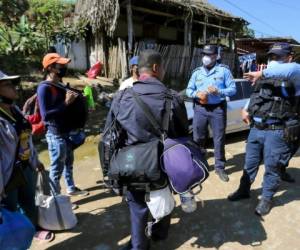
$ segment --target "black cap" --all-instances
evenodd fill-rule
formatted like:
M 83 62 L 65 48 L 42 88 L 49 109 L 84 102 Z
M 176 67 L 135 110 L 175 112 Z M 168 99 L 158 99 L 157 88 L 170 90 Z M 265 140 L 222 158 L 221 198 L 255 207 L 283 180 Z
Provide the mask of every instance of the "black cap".
M 202 54 L 212 55 L 215 54 L 218 54 L 218 47 L 215 45 L 206 45 L 203 47 Z
M 289 43 L 279 42 L 277 43 L 275 43 L 272 45 L 267 53 L 268 55 L 273 54 L 281 56 L 286 56 L 284 55 L 292 54 L 292 47 Z

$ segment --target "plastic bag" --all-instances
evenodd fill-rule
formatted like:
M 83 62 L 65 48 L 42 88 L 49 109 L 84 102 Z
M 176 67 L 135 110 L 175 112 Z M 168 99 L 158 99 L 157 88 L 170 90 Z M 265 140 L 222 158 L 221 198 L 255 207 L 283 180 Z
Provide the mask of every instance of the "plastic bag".
M 173 210 L 175 206 L 175 202 L 170 190 L 169 186 L 165 187 L 165 188 L 153 191 L 150 192 L 150 201 L 146 202 L 149 209 L 153 218 L 157 221 L 161 220 L 164 217 L 170 214 Z
M 98 74 L 99 76 L 99 72 L 100 73 L 102 69 L 102 65 L 103 65 L 102 63 L 98 61 L 98 62 L 91 67 L 86 74 L 89 77 L 87 78 L 95 79 Z

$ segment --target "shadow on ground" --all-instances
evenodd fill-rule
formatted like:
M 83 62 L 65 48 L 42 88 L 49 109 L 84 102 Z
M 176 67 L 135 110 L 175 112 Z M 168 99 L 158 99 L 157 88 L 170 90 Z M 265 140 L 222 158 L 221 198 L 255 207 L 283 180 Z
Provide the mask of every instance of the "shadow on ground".
M 226 199 L 220 199 L 206 200 L 202 208 L 199 201 L 197 211 L 191 214 L 184 213 L 179 206 L 175 208 L 172 217 L 172 224 L 170 228 L 168 241 L 157 243 L 153 243 L 151 249 L 171 250 L 179 248 L 183 245 L 190 244 L 190 247 L 199 248 L 199 247 L 210 248 L 220 248 L 224 243 L 234 242 L 246 246 L 259 246 L 269 237 L 266 232 L 262 223 L 263 219 L 254 214 L 254 210 L 257 204 L 261 189 L 257 189 L 251 191 L 251 199 L 238 202 L 230 202 Z M 91 213 L 78 213 L 79 224 L 73 232 L 80 234 L 48 248 L 52 250 L 58 249 L 75 250 L 80 249 L 111 250 L 120 249 L 118 242 L 127 237 L 130 232 L 130 223 L 128 210 L 125 203 L 123 202 L 111 206 L 98 213 L 91 212 Z M 278 191 L 285 191 L 274 199 L 274 207 L 283 206 L 296 200 L 300 200 L 300 183 L 290 184 L 283 183 Z M 84 198 L 76 203 L 81 205 L 92 201 L 101 200 L 112 195 L 109 191 L 92 196 Z M 300 169 L 291 168 L 289 170 L 298 180 L 300 176 Z M 90 190 L 103 189 L 102 185 L 95 187 Z

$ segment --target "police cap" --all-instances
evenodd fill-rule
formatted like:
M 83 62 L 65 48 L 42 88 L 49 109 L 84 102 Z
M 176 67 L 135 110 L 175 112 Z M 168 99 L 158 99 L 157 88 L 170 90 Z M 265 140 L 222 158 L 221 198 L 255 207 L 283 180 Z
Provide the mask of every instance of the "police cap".
M 210 55 L 217 54 L 218 54 L 218 47 L 215 45 L 206 45 L 203 47 L 202 54 Z
M 294 53 L 293 52 L 292 50 L 292 46 L 289 43 L 279 42 L 277 43 L 275 43 L 272 45 L 267 53 L 268 55 L 273 54 L 280 56 L 283 56 Z

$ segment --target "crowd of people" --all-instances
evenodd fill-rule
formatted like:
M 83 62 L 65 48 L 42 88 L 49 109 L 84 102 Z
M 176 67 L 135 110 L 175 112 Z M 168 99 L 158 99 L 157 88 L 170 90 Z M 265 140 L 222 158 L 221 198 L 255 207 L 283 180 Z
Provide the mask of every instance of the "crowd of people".
M 273 198 L 279 186 L 281 179 L 290 182 L 295 181 L 286 171 L 289 161 L 298 149 L 300 128 L 299 110 L 300 90 L 300 65 L 293 62 L 293 48 L 287 43 L 274 43 L 267 54 L 270 66 L 261 71 L 245 73 L 244 77 L 254 85 L 254 91 L 242 112 L 243 119 L 250 127 L 246 148 L 245 163 L 239 186 L 236 191 L 228 196 L 228 200 L 232 202 L 249 198 L 251 185 L 254 181 L 262 160 L 265 167 L 262 189 L 262 197 L 255 210 L 256 215 L 265 216 L 271 211 Z M 175 91 L 168 89 L 163 82 L 164 70 L 163 57 L 155 50 L 145 50 L 129 61 L 131 77 L 121 84 L 119 90 L 115 95 L 107 117 L 104 131 L 110 130 L 113 123 L 116 128 L 118 145 L 115 150 L 153 141 L 160 136 L 153 127 L 147 113 L 151 113 L 158 124 L 165 124 L 168 100 L 170 100 L 170 111 L 164 136 L 170 138 L 188 137 L 189 133 L 187 116 L 183 99 Z M 9 76 L 0 71 L 0 204 L 11 211 L 20 211 L 25 214 L 36 228 L 35 238 L 49 242 L 54 239 L 54 233 L 38 226 L 38 211 L 35 199 L 36 173 L 45 171 L 44 165 L 39 161 L 37 152 L 33 144 L 31 125 L 26 116 L 15 104 L 18 97 L 17 86 L 20 82 L 20 76 Z M 42 63 L 45 75 L 37 90 L 37 101 L 41 118 L 44 125 L 50 160 L 49 173 L 49 182 L 53 195 L 61 194 L 60 179 L 63 174 L 66 185 L 66 193 L 70 196 L 88 196 L 88 192 L 80 189 L 75 185 L 73 177 L 74 148 L 69 135 L 74 132 L 74 128 L 67 125 L 65 118 L 79 94 L 61 83 L 70 60 L 55 53 L 49 53 L 43 59 Z M 193 134 L 192 139 L 199 149 L 204 151 L 208 128 L 211 128 L 214 146 L 215 172 L 221 181 L 228 182 L 229 177 L 225 169 L 225 133 L 227 118 L 227 108 L 226 101 L 236 94 L 237 89 L 229 68 L 219 62 L 217 45 L 205 45 L 203 49 L 202 66 L 194 70 L 187 85 L 186 95 L 194 100 Z M 144 232 L 149 228 L 148 222 L 149 210 L 147 200 L 148 190 L 129 185 L 124 195 L 129 206 L 131 226 L 131 239 L 122 249 L 142 250 L 150 249 L 151 241 L 167 240 L 171 214 L 165 216 L 152 224 L 150 235 Z M 160 179 L 160 182 L 150 183 L 150 191 L 165 188 L 168 184 Z M 109 177 L 105 182 L 110 188 Z M 109 169 L 104 174 L 107 178 Z M 116 186 L 110 186 L 116 191 Z M 71 209 L 77 209 L 76 204 Z M 141 106 L 136 104 L 142 102 Z

